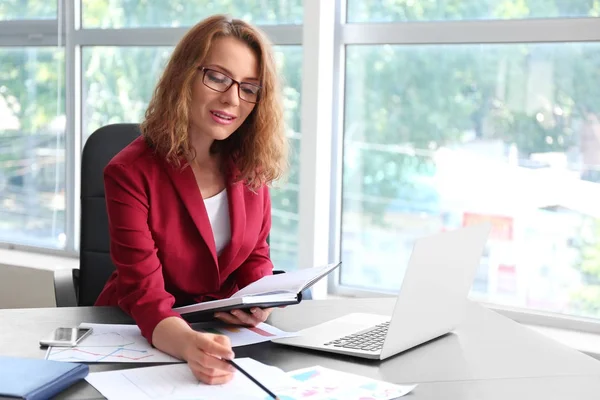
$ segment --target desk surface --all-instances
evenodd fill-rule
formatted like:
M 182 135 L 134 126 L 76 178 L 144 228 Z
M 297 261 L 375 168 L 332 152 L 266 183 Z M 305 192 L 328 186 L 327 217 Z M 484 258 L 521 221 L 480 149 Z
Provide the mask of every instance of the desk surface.
M 276 366 L 286 371 L 315 365 L 319 365 L 397 383 L 420 383 L 410 399 L 525 399 L 535 398 L 554 399 L 575 398 L 580 399 L 597 398 L 600 391 L 600 362 L 541 335 L 477 304 L 470 304 L 465 322 L 455 332 L 381 362 L 353 358 L 288 347 L 271 343 L 235 348 L 236 357 L 251 357 L 267 364 Z M 46 351 L 39 347 L 39 338 L 59 326 L 77 325 L 82 322 L 105 323 L 132 323 L 131 319 L 116 308 L 101 307 L 61 308 L 0 310 L 0 355 L 43 358 Z M 283 330 L 298 330 L 350 312 L 371 312 L 386 315 L 391 314 L 395 299 L 380 299 L 308 300 L 298 305 L 275 310 L 269 322 Z M 101 398 L 98 392 L 86 383 L 82 382 L 62 394 L 61 398 Z M 141 364 L 89 364 L 92 372 L 139 366 Z

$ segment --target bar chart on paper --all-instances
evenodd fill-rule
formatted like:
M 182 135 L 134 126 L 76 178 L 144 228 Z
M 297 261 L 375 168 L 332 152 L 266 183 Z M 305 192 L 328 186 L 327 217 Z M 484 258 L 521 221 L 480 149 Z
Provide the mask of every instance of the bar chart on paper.
M 389 400 L 401 397 L 412 391 L 417 385 L 397 385 L 360 376 L 317 366 L 289 372 L 288 376 L 297 381 L 299 385 L 292 385 L 288 388 L 284 388 L 277 394 L 280 400 L 377 400 Z
M 199 323 L 193 325 L 195 330 L 210 333 L 228 336 L 233 347 L 248 345 L 269 341 L 273 339 L 287 337 L 296 336 L 298 333 L 286 332 L 275 327 L 265 323 L 261 323 L 254 327 L 247 327 L 210 323 Z
M 91 335 L 84 339 L 76 347 L 50 347 L 46 355 L 46 359 L 57 361 L 77 362 L 146 363 L 182 362 L 150 346 L 146 339 L 142 336 L 138 327 L 134 325 L 96 324 L 84 324 L 80 327 L 90 327 L 94 330 Z

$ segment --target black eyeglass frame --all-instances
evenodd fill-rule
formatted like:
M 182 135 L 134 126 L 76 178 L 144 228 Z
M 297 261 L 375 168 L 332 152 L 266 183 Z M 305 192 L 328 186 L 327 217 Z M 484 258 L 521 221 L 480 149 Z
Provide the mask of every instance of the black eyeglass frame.
M 242 100 L 248 103 L 255 104 L 259 101 L 261 94 L 263 86 L 247 82 L 240 82 L 235 80 L 224 72 L 214 69 L 201 66 L 197 68 L 203 73 L 202 79 L 202 83 L 207 87 L 212 90 L 222 93 L 226 92 L 230 89 L 233 84 L 237 84 L 238 97 Z M 226 89 L 222 91 L 208 85 L 205 81 L 207 71 L 214 72 L 218 73 L 226 77 L 231 80 L 231 82 Z M 242 97 L 240 92 L 242 84 L 252 86 L 258 88 L 257 100 L 253 102 L 243 98 Z

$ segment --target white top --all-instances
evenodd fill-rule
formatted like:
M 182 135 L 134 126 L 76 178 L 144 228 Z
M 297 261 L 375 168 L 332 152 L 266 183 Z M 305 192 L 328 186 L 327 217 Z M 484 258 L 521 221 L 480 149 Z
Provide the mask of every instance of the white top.
M 229 210 L 227 192 L 225 188 L 223 191 L 209 198 L 204 199 L 205 206 L 212 229 L 216 247 L 217 253 L 219 255 L 229 242 L 231 238 L 231 232 Z

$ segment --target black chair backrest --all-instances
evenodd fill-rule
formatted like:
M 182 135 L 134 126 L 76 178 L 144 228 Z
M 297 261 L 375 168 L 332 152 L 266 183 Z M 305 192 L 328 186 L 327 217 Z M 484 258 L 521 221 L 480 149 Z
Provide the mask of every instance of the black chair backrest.
M 125 147 L 140 135 L 139 124 L 122 123 L 109 125 L 99 128 L 87 139 L 82 153 L 81 164 L 81 210 L 80 233 L 80 262 L 79 281 L 77 287 L 78 306 L 92 306 L 96 300 L 115 267 L 110 258 L 109 233 L 104 189 L 103 170 L 110 160 Z

